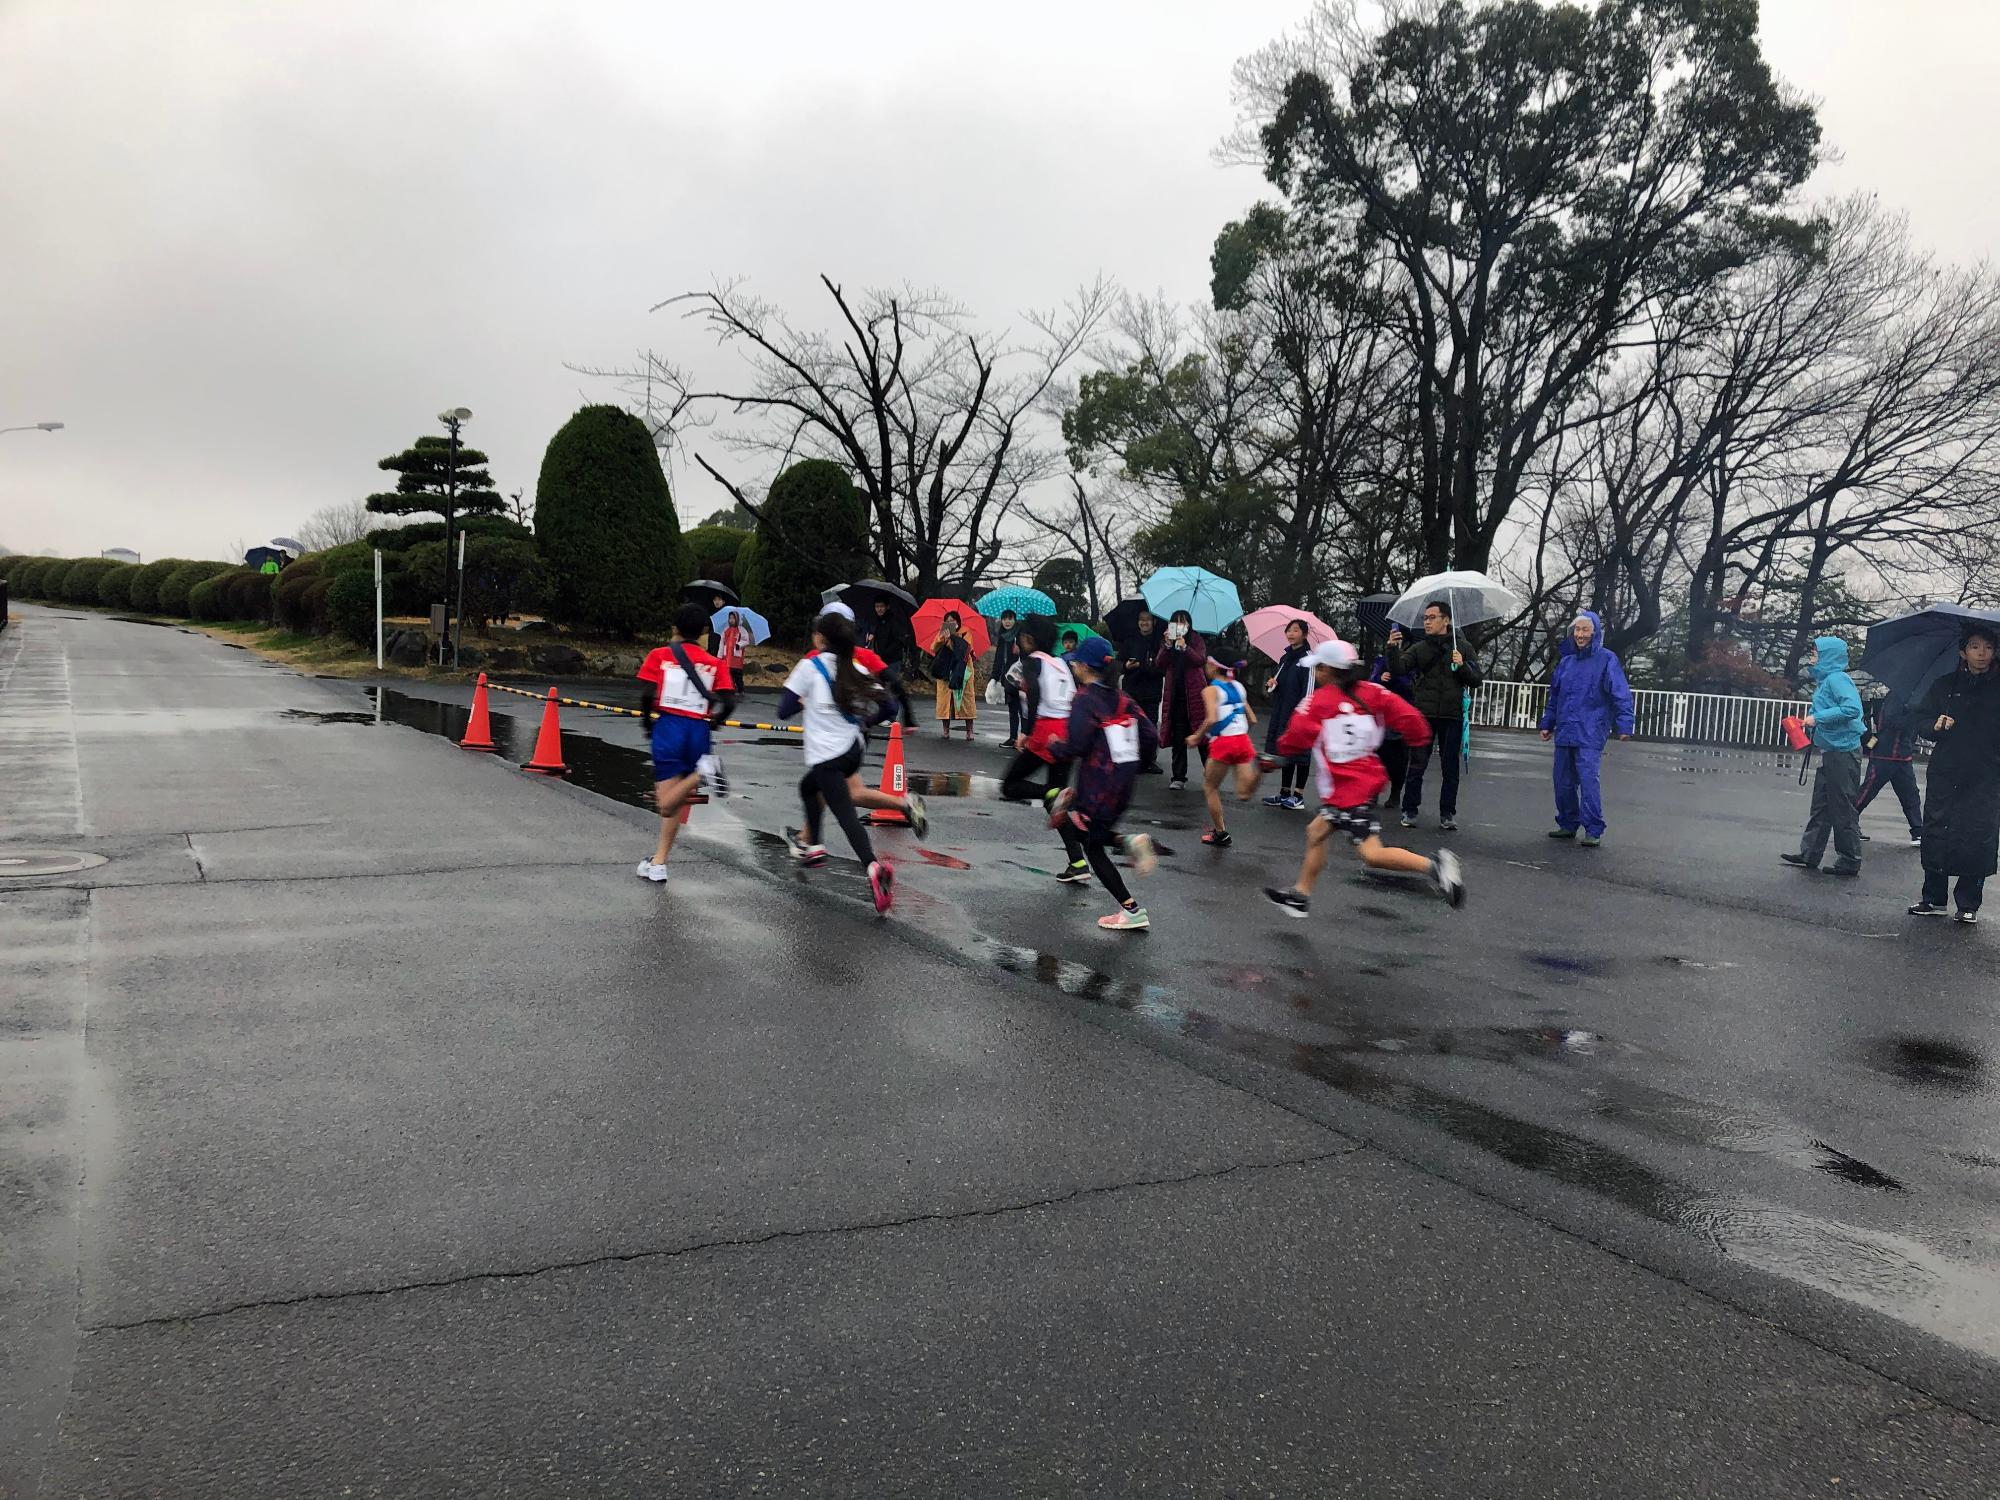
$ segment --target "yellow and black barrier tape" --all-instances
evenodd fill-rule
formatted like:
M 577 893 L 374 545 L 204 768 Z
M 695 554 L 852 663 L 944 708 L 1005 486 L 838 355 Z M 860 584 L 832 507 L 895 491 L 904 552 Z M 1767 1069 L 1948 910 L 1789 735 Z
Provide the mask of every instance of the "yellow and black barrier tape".
M 622 706 L 557 696 L 554 701 L 563 706 L 589 709 L 629 717 L 643 717 L 639 710 Z M 723 720 L 721 726 L 762 732 L 803 733 L 802 726 L 731 720 Z M 548 695 L 489 681 L 486 685 L 489 690 L 512 694 L 540 701 L 548 701 Z

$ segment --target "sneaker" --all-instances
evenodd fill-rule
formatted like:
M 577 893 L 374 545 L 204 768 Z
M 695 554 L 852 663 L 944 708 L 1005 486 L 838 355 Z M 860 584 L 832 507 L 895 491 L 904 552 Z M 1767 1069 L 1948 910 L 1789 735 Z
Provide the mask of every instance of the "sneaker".
M 788 851 L 794 859 L 809 867 L 823 865 L 827 859 L 825 846 L 806 842 L 801 830 L 785 829 L 785 838 Z
M 1283 794 L 1274 794 L 1262 798 L 1263 805 L 1273 808 L 1286 808 L 1290 802 L 1290 798 Z
M 906 810 L 913 833 L 920 840 L 926 836 L 929 826 L 929 822 L 925 800 L 919 795 L 912 793 L 906 799 Z
M 1465 886 L 1459 861 L 1455 855 L 1447 850 L 1442 850 L 1434 857 L 1432 878 L 1435 889 L 1452 908 L 1461 907 L 1465 898 Z
M 1087 861 L 1079 861 L 1068 865 L 1054 877 L 1058 883 L 1075 884 L 1087 882 L 1093 877 Z
M 1149 928 L 1149 917 L 1143 908 L 1130 911 L 1121 908 L 1118 912 L 1098 918 L 1098 927 L 1109 930 L 1122 931 L 1144 930 Z
M 1298 793 L 1292 793 L 1284 799 L 1283 806 L 1289 810 L 1303 810 L 1307 807 L 1304 797 Z
M 1958 910 L 1954 915 L 1954 920 L 1960 924 L 1969 925 L 1976 925 L 1980 919 L 1977 911 Z
M 868 876 L 875 909 L 880 915 L 888 913 L 893 904 L 894 868 L 887 859 L 878 859 L 868 866 Z
M 1289 916 L 1300 919 L 1306 918 L 1309 914 L 1309 898 L 1294 889 L 1264 888 L 1263 893 L 1269 901 L 1280 908 Z
M 703 793 L 716 800 L 725 799 L 730 795 L 730 786 L 727 773 L 719 757 L 711 751 L 698 759 L 697 768 L 701 778 L 700 786 Z
M 1935 904 L 1924 901 L 1920 901 L 1908 908 L 1908 914 L 1913 916 L 1936 917 L 1942 917 L 1949 914 L 1949 908 L 1942 904 Z
M 1567 829 L 1559 827 L 1548 831 L 1547 838 L 1558 840 L 1572 840 L 1578 837 L 1578 830 L 1573 828 Z
M 1227 847 L 1233 844 L 1233 837 L 1227 830 L 1210 829 L 1201 836 L 1201 843 L 1213 847 Z
M 655 867 L 652 861 L 648 858 L 638 862 L 636 869 L 637 877 L 643 879 L 651 879 L 651 873 Z
M 1920 847 L 1923 842 L 1922 836 L 1920 831 L 1913 831 L 1910 835 L 1909 841 L 1910 847 Z
M 1160 775 L 1165 773 L 1159 765 L 1143 765 L 1140 769 L 1140 774 L 1147 775 Z
M 1599 847 L 1602 841 L 1601 836 L 1585 833 L 1578 841 L 1581 847 L 1593 848 Z
M 1154 840 L 1148 835 L 1142 833 L 1127 837 L 1126 851 L 1134 873 L 1142 877 L 1152 875 L 1157 865 L 1158 855 Z
M 1169 781 L 1167 789 L 1176 791 L 1185 789 L 1187 783 L 1184 778 L 1176 778 Z
M 1417 825 L 1417 820 L 1415 816 L 1411 814 L 1405 813 L 1400 816 L 1399 821 L 1400 828 L 1409 829 L 1414 829 Z
M 1456 831 L 1457 827 L 1455 818 L 1448 816 L 1441 818 L 1439 824 L 1440 831 Z
M 666 864 L 649 862 L 646 868 L 645 878 L 654 883 L 664 883 L 668 880 L 669 868 Z
M 1000 748 L 1008 750 L 1012 750 L 1017 748 L 1017 743 L 1015 738 L 1009 737 L 1000 742 Z
M 1813 870 L 1818 870 L 1818 864 L 1808 861 L 1801 853 L 1787 852 L 1779 856 L 1781 860 L 1791 866 Z

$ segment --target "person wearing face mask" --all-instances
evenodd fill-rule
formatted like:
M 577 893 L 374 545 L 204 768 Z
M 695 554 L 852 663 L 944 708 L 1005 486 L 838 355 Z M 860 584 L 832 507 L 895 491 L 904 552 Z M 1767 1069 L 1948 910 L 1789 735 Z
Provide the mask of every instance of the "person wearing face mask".
M 1919 734 L 1936 742 L 1927 775 L 1922 834 L 1923 896 L 1909 913 L 1922 916 L 1945 916 L 1948 897 L 1955 900 L 1957 921 L 1968 925 L 1977 922 L 1985 883 L 2000 864 L 2000 669 L 1995 660 L 2000 637 L 1992 626 L 1976 623 L 1967 629 L 1960 648 L 1961 667 L 1928 688 L 1913 717 Z
M 1154 665 L 1162 683 L 1159 724 L 1163 741 L 1171 741 L 1171 790 L 1183 789 L 1187 784 L 1188 738 L 1205 718 L 1204 694 L 1208 684 L 1205 666 L 1208 654 L 1205 640 L 1193 630 L 1190 612 L 1182 610 L 1173 613 L 1165 633 L 1165 641 L 1156 655 Z M 1210 757 L 1205 740 L 1198 748 L 1204 766 Z
M 1600 786 L 1600 765 L 1604 749 L 1614 731 L 1621 740 L 1630 739 L 1634 729 L 1635 702 L 1618 657 L 1601 642 L 1601 618 L 1590 610 L 1578 612 L 1551 680 L 1548 702 L 1539 724 L 1541 739 L 1556 746 L 1553 771 L 1557 826 L 1548 837 L 1565 840 L 1581 838 L 1583 847 L 1597 847 L 1606 829 Z

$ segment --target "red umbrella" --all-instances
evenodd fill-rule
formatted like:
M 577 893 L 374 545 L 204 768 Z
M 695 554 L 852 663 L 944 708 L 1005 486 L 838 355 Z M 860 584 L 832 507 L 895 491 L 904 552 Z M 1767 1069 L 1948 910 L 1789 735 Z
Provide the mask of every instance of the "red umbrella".
M 927 599 L 917 610 L 911 622 L 918 649 L 929 651 L 942 629 L 945 613 L 956 613 L 959 617 L 961 633 L 966 637 L 974 654 L 983 655 L 992 648 L 987 623 L 968 602 L 952 598 Z

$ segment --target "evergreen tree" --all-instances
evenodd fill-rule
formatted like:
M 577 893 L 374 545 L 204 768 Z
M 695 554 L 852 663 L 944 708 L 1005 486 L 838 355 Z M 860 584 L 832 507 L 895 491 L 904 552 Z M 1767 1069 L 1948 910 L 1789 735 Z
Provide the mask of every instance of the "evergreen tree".
M 842 465 L 826 460 L 808 460 L 793 465 L 775 479 L 762 507 L 753 545 L 745 544 L 735 585 L 748 605 L 765 615 L 779 639 L 802 641 L 819 609 L 821 589 L 860 577 L 869 565 L 867 502 Z
M 399 474 L 394 491 L 369 495 L 365 503 L 370 512 L 395 515 L 437 514 L 450 522 L 457 516 L 502 514 L 507 504 L 493 488 L 485 453 L 460 444 L 454 461 L 449 438 L 428 435 L 419 437 L 411 448 L 379 461 L 378 468 Z
M 671 614 L 690 575 L 676 511 L 651 433 L 640 419 L 616 406 L 596 405 L 581 408 L 549 442 L 538 478 L 535 526 L 556 619 L 592 630 L 627 636 L 662 624 Z

